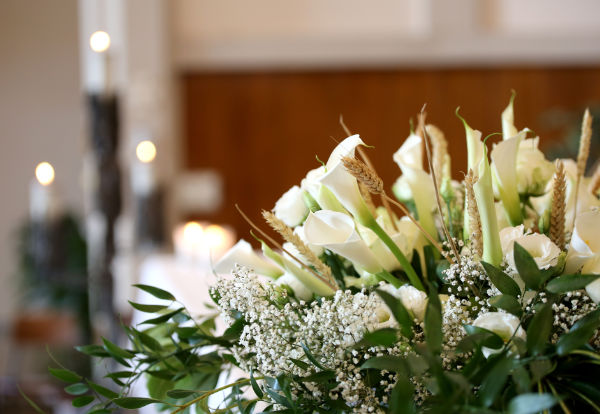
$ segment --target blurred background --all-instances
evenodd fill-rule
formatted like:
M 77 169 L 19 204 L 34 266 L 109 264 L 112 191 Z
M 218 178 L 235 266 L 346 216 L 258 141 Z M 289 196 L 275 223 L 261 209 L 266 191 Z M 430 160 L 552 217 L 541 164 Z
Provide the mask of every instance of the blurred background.
M 32 412 L 18 395 L 17 384 L 50 412 L 75 412 L 45 370 L 51 362 L 45 347 L 74 367 L 93 370 L 71 350 L 74 345 L 117 335 L 119 322 L 136 321 L 126 300 L 137 298 L 130 285 L 139 282 L 164 286 L 185 298 L 191 307 L 203 297 L 211 263 L 239 237 L 249 238 L 248 227 L 234 208 L 235 202 L 258 223 L 261 209 L 271 209 L 281 194 L 302 179 L 344 136 L 338 117 L 375 149 L 368 151 L 385 182 L 390 186 L 400 173 L 390 157 L 409 133 L 409 121 L 427 104 L 428 121 L 443 129 L 449 142 L 455 176 L 460 177 L 466 163 L 463 126 L 454 114 L 457 106 L 470 125 L 486 134 L 501 131 L 500 115 L 515 89 L 515 126 L 533 128 L 549 158 L 576 155 L 580 120 L 586 106 L 600 116 L 600 3 L 594 0 L 395 0 L 254 0 L 248 3 L 232 0 L 1 0 L 0 5 L 0 290 L 0 412 Z M 598 138 L 594 135 L 593 150 L 598 158 Z

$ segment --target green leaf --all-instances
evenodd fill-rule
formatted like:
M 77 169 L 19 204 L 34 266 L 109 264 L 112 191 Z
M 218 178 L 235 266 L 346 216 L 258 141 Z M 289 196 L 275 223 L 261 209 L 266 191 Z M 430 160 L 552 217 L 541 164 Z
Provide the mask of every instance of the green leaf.
M 72 405 L 75 407 L 79 408 L 85 406 L 89 404 L 95 400 L 95 397 L 91 395 L 85 395 L 76 398 L 72 400 Z
M 81 395 L 86 393 L 89 389 L 89 387 L 83 383 L 79 382 L 79 383 L 72 384 L 64 388 L 65 392 L 66 392 L 71 395 Z
M 73 383 L 80 382 L 83 378 L 74 372 L 66 369 L 58 369 L 50 368 L 48 369 L 51 375 L 65 382 Z
M 499 359 L 488 373 L 482 380 L 480 389 L 478 395 L 481 402 L 485 407 L 489 407 L 493 404 L 505 385 L 512 367 L 513 361 L 504 354 L 498 356 Z
M 87 355 L 91 356 L 102 357 L 109 357 L 110 355 L 102 346 L 98 345 L 85 345 L 83 346 L 76 346 L 75 349 L 80 352 Z
M 161 305 L 141 304 L 130 301 L 128 301 L 133 308 L 142 312 L 151 313 L 155 313 L 167 308 L 168 308 L 168 305 Z
M 146 292 L 159 299 L 174 301 L 177 299 L 170 293 L 162 289 L 147 285 L 141 284 L 134 284 L 134 286 Z
M 390 396 L 389 405 L 389 412 L 394 413 L 412 414 L 416 413 L 416 408 L 414 402 L 414 387 L 407 377 L 399 376 Z
M 112 401 L 120 407 L 128 409 L 135 409 L 140 408 L 154 403 L 158 403 L 161 401 L 154 399 L 149 398 L 133 397 L 120 397 L 122 398 L 117 398 Z
M 336 375 L 335 371 L 328 370 L 322 371 L 307 376 L 298 378 L 298 381 L 305 382 L 325 383 L 332 379 L 333 379 L 337 376 Z
M 197 392 L 192 390 L 175 389 L 173 390 L 167 391 L 166 395 L 172 398 L 177 399 L 182 399 L 190 396 L 191 395 L 197 394 Z
M 527 350 L 534 355 L 537 355 L 543 353 L 544 349 L 549 341 L 549 339 L 552 329 L 553 318 L 551 305 L 547 303 L 538 308 L 527 329 Z
M 269 395 L 276 403 L 286 407 L 291 408 L 293 407 L 289 400 L 283 396 L 269 388 L 266 390 Z
M 102 338 L 103 343 L 105 348 L 107 352 L 109 352 L 112 356 L 125 359 L 131 359 L 134 355 L 128 351 L 124 349 L 121 348 L 109 340 L 105 338 Z
M 518 300 L 513 296 L 504 294 L 502 295 L 495 296 L 489 299 L 489 304 L 499 309 L 502 309 L 518 317 L 522 315 L 523 311 L 521 306 Z
M 140 331 L 135 331 L 135 335 L 138 337 L 142 344 L 146 346 L 148 348 L 153 351 L 160 351 L 162 348 L 160 344 L 156 339 L 145 333 Z
M 429 293 L 424 322 L 424 326 L 426 343 L 430 351 L 435 354 L 440 352 L 441 350 L 443 336 L 442 329 L 442 324 L 441 305 L 438 294 L 432 286 Z
M 29 405 L 32 408 L 39 414 L 46 414 L 40 407 L 23 392 L 21 388 L 17 384 L 17 388 L 19 392 L 19 393 L 25 400 Z
M 324 366 L 320 364 L 312 354 L 309 348 L 303 343 L 300 344 L 305 354 L 305 355 L 310 362 L 318 368 L 322 370 L 327 370 Z
M 392 371 L 392 372 L 407 373 L 407 368 L 406 361 L 402 357 L 388 355 L 373 357 L 368 359 L 361 365 L 360 369 L 374 369 Z
M 517 297 L 522 293 L 518 285 L 512 278 L 502 271 L 496 267 L 486 262 L 482 261 L 481 263 L 485 269 L 486 273 L 494 285 L 501 293 L 515 297 Z
M 404 306 L 401 301 L 401 300 L 386 292 L 380 289 L 376 290 L 376 292 L 381 298 L 391 311 L 393 316 L 400 326 L 400 329 L 403 336 L 409 339 L 413 338 L 413 318 L 408 311 Z
M 571 328 L 568 333 L 562 335 L 559 339 L 556 346 L 557 352 L 560 356 L 565 355 L 572 351 L 585 345 L 595 333 L 600 324 L 600 309 L 596 309 L 577 321 Z
M 264 395 L 262 391 L 254 377 L 252 370 L 250 372 L 250 376 L 251 386 L 254 392 L 259 399 L 262 399 Z
M 167 321 L 184 310 L 184 308 L 180 308 L 178 309 L 170 312 L 155 318 L 143 321 L 139 324 L 151 324 L 158 325 L 163 323 Z
M 571 274 L 557 277 L 553 279 L 547 284 L 546 289 L 548 292 L 555 293 L 563 293 L 567 292 L 581 289 L 585 288 L 588 284 L 594 281 L 600 277 L 600 275 L 596 274 Z
M 544 278 L 533 258 L 525 248 L 515 242 L 514 245 L 514 261 L 520 277 L 524 282 L 527 288 L 534 290 L 539 290 L 544 280 Z
M 478 327 L 471 325 L 464 325 L 464 328 L 468 335 L 459 342 L 456 349 L 461 352 L 467 352 L 476 347 L 485 347 L 493 349 L 500 349 L 504 344 L 504 342 L 500 336 L 493 332 L 484 328 Z
M 356 346 L 382 346 L 387 347 L 391 346 L 397 342 L 398 338 L 396 329 L 390 328 L 384 328 L 372 332 L 368 332 L 363 335 L 363 339 Z
M 114 399 L 119 397 L 119 394 L 107 388 L 95 383 L 88 381 L 89 386 L 96 392 L 101 395 L 109 399 Z
M 534 414 L 553 407 L 558 402 L 551 394 L 542 394 L 528 393 L 526 394 L 522 394 L 512 399 L 509 404 L 508 409 L 509 414 Z
M 310 365 L 305 362 L 298 359 L 292 358 L 289 359 L 295 364 L 295 365 L 304 370 L 308 370 L 310 367 Z

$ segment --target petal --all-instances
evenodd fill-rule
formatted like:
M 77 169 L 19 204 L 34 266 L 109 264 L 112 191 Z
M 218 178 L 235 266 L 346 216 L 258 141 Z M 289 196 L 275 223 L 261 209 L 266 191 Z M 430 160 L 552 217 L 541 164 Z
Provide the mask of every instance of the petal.
M 221 259 L 214 265 L 214 271 L 219 274 L 228 274 L 234 269 L 235 265 L 241 265 L 250 268 L 256 273 L 274 278 L 280 277 L 283 273 L 281 268 L 262 258 L 255 252 L 250 244 L 243 239 L 240 239 L 229 251 L 225 253 Z

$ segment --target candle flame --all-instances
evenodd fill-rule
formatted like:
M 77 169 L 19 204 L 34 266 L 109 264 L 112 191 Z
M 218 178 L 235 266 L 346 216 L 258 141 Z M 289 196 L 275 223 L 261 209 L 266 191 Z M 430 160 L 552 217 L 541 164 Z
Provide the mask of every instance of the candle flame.
M 216 248 L 221 247 L 225 245 L 227 241 L 227 234 L 225 229 L 220 226 L 216 225 L 209 225 L 204 232 L 204 236 L 206 245 L 210 248 Z
M 55 175 L 54 169 L 50 163 L 46 162 L 41 162 L 36 166 L 35 173 L 37 179 L 39 183 L 45 186 L 50 185 L 54 181 Z
M 153 161 L 155 159 L 157 151 L 154 143 L 148 140 L 144 140 L 137 145 L 136 150 L 136 155 L 139 160 L 144 163 L 148 163 Z
M 204 230 L 201 225 L 197 222 L 192 221 L 185 224 L 183 231 L 183 238 L 185 243 L 192 245 L 199 245 L 203 240 Z
M 89 41 L 91 49 L 95 52 L 100 53 L 104 52 L 109 49 L 111 42 L 110 37 L 107 32 L 103 31 L 95 31 L 90 37 Z

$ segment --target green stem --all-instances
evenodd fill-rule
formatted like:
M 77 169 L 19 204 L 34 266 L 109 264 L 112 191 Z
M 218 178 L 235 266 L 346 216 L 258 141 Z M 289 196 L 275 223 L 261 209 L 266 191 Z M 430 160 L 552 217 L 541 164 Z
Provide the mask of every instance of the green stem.
M 364 225 L 373 231 L 384 243 L 396 258 L 406 273 L 409 280 L 414 287 L 420 290 L 425 291 L 424 287 L 414 269 L 402 252 L 381 226 L 377 223 L 372 216 Z
M 374 275 L 380 280 L 383 280 L 389 283 L 395 287 L 395 288 L 399 288 L 402 285 L 399 280 L 386 270 L 383 270 Z

